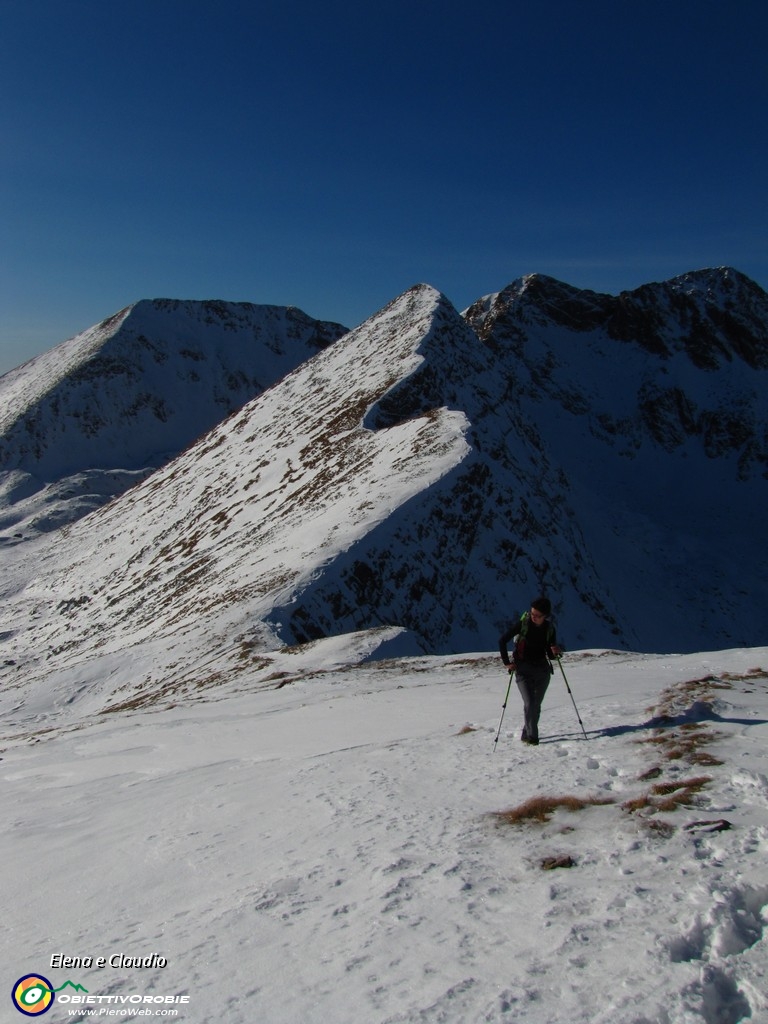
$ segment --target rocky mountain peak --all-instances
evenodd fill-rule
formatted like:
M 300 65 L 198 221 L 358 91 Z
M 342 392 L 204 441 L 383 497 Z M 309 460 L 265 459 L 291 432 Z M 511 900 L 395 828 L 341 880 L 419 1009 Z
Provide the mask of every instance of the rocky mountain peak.
M 0 379 L 1 428 L 0 443 L 0 507 L 3 493 L 15 509 L 0 515 L 0 527 L 50 529 L 79 518 L 159 467 L 256 395 L 346 332 L 342 325 L 314 320 L 296 308 L 231 302 L 155 299 L 139 301 Z
M 650 351 L 670 357 L 674 351 L 683 351 L 698 368 L 714 370 L 735 358 L 756 369 L 768 367 L 768 335 L 766 331 L 768 312 L 768 295 L 754 282 L 728 267 L 689 273 L 660 284 L 649 284 L 630 292 L 621 293 L 615 301 L 607 329 L 612 337 L 641 344 Z

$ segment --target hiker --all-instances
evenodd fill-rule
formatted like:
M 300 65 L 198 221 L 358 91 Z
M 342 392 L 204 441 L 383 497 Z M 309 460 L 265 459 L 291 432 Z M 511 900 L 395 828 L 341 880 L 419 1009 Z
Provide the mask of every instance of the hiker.
M 553 671 L 549 658 L 559 656 L 563 651 L 557 643 L 555 627 L 551 621 L 551 601 L 545 597 L 537 597 L 532 601 L 530 610 L 514 621 L 500 638 L 499 645 L 502 660 L 510 672 L 514 671 L 517 685 L 523 699 L 525 723 L 520 737 L 523 742 L 532 745 L 539 743 L 538 727 L 542 704 Z M 507 645 L 514 636 L 515 642 L 512 659 L 509 654 Z

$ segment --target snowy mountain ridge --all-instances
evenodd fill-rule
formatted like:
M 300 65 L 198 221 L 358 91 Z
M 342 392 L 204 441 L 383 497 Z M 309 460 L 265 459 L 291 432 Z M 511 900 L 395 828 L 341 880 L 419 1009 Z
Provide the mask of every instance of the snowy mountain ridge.
M 762 634 L 761 612 L 766 597 L 764 532 L 753 513 L 765 501 L 768 424 L 764 366 L 768 347 L 768 296 L 736 271 L 705 271 L 614 298 L 587 293 L 533 274 L 464 312 L 481 345 L 464 338 L 386 397 L 400 416 L 442 404 L 468 411 L 471 452 L 453 474 L 358 549 L 338 561 L 315 586 L 301 595 L 291 617 L 292 634 L 301 640 L 328 633 L 340 615 L 359 628 L 385 607 L 391 619 L 424 636 L 421 649 L 459 650 L 481 645 L 517 603 L 539 589 L 550 591 L 573 644 L 622 643 L 636 648 L 695 649 L 704 635 L 711 643 L 746 643 Z
M 179 457 L 115 501 L 62 531 L 68 553 L 62 557 L 56 545 L 46 550 L 37 581 L 14 589 L 8 574 L 6 647 L 12 684 L 21 678 L 27 690 L 40 686 L 43 703 L 51 698 L 52 680 L 60 678 L 66 694 L 73 673 L 98 675 L 99 660 L 117 650 L 132 650 L 139 664 L 142 644 L 152 653 L 146 677 L 137 671 L 118 684 L 100 677 L 88 699 L 111 703 L 117 686 L 123 697 L 156 700 L 159 693 L 214 684 L 207 669 L 213 655 L 225 651 L 230 673 L 253 672 L 252 660 L 282 645 L 265 621 L 276 605 L 289 604 L 294 594 L 344 550 L 456 464 L 466 453 L 464 413 L 439 410 L 375 432 L 362 425 L 364 415 L 391 386 L 421 363 L 418 347 L 439 341 L 436 325 L 450 307 L 432 288 L 419 288 L 405 294 L 357 331 L 349 333 L 218 426 Z M 185 648 L 184 660 L 175 652 L 178 642 Z M 199 639 L 190 648 L 189 631 Z
M 454 652 L 489 649 L 508 619 L 540 589 L 551 593 L 567 644 L 675 650 L 750 645 L 762 637 L 768 575 L 762 522 L 754 512 L 765 505 L 767 297 L 755 284 L 733 270 L 701 272 L 611 298 L 531 275 L 460 313 L 431 286 L 417 286 L 283 376 L 122 497 L 46 538 L 16 539 L 14 522 L 5 531 L 3 652 L 8 680 L 61 681 L 62 695 L 87 662 L 97 678 L 99 658 L 115 650 L 152 651 L 147 667 L 119 684 L 121 700 L 152 700 L 177 688 L 204 691 L 228 672 L 251 674 L 260 658 L 266 678 L 279 648 L 335 635 L 399 637 L 392 652 Z M 6 448 L 18 457 L 6 480 L 45 461 L 63 436 L 62 417 L 40 435 L 40 454 L 23 450 L 20 413 Z M 304 345 L 340 329 L 302 321 Z M 111 684 L 100 678 L 91 697 L 107 704 L 117 698 Z M 118 416 L 93 435 L 103 451 L 105 435 L 118 442 Z M 22 369 L 0 381 L 21 394 Z M 205 667 L 225 652 L 227 669 Z M 236 340 L 233 318 L 221 328 Z M 143 352 L 158 349 L 136 338 Z M 181 636 L 184 656 L 173 654 Z M 286 312 L 273 316 L 285 328 Z
M 74 521 L 148 475 L 249 400 L 346 332 L 340 325 L 316 321 L 294 308 L 214 301 L 200 302 L 161 299 L 140 301 L 0 378 L 0 510 L 0 528 L 50 530 Z

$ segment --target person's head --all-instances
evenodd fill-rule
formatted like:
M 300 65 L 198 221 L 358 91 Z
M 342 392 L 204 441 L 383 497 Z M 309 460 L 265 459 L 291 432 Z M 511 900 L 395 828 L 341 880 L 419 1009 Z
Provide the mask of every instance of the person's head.
M 531 619 L 535 622 L 540 623 L 550 616 L 551 612 L 551 601 L 547 598 L 542 596 L 534 599 L 531 603 Z

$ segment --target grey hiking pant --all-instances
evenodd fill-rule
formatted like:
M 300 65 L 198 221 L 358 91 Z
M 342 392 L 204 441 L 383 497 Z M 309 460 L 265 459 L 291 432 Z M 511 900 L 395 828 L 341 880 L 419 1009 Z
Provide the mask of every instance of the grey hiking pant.
M 516 672 L 516 682 L 523 700 L 525 722 L 522 734 L 522 739 L 537 743 L 539 738 L 538 733 L 538 726 L 543 700 L 551 678 L 552 670 L 548 661 L 544 660 L 528 663 L 518 664 Z

